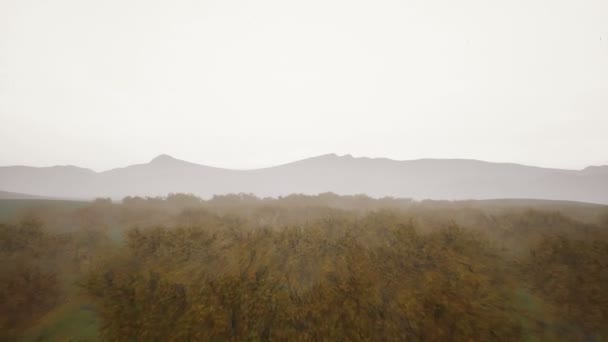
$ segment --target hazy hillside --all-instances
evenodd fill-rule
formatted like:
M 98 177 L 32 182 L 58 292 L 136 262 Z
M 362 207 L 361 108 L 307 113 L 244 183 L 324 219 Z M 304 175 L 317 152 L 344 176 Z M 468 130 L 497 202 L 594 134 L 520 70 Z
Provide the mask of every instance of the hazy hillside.
M 70 166 L 39 168 L 22 166 L 0 167 L 0 189 L 7 191 L 66 198 L 85 198 L 104 197 L 121 198 L 127 196 L 158 196 L 173 192 L 185 192 L 208 198 L 215 194 L 238 193 L 251 193 L 261 196 L 280 196 L 294 193 L 313 194 L 328 192 L 340 194 L 365 194 L 376 197 L 388 196 L 421 199 L 468 199 L 529 198 L 608 203 L 608 166 L 594 166 L 579 170 L 551 169 L 504 163 L 494 163 L 472 160 L 445 159 L 426 159 L 403 161 L 386 159 L 358 158 L 328 154 L 274 167 L 252 170 L 230 170 L 191 163 L 163 155 L 156 157 L 148 163 L 129 166 L 98 173 L 87 169 Z
M 44 197 L 26 194 L 3 191 L 0 191 L 0 200 L 5 199 L 19 200 L 22 199 L 44 199 Z

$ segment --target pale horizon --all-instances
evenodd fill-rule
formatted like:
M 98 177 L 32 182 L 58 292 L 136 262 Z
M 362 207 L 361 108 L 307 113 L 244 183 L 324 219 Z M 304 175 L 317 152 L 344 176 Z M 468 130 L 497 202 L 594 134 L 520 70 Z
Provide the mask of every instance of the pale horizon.
M 588 0 L 574 2 L 538 0 L 524 2 L 446 1 L 312 1 L 304 3 L 273 1 L 118 1 L 90 2 L 63 0 L 48 2 L 7 0 L 0 3 L 0 142 L 0 165 L 76 165 L 99 171 L 144 162 L 161 153 L 197 163 L 235 169 L 248 169 L 272 166 L 328 153 L 407 160 L 425 158 L 470 159 L 569 169 L 608 164 L 608 2 Z
M 355 155 L 350 153 L 341 154 L 339 153 L 329 152 L 311 156 L 306 156 L 302 158 L 280 162 L 275 164 L 263 165 L 256 167 L 229 167 L 207 163 L 203 161 L 195 161 L 186 159 L 173 155 L 165 153 L 159 153 L 145 160 L 138 160 L 122 165 L 117 165 L 112 167 L 99 169 L 92 168 L 85 165 L 80 165 L 71 163 L 61 164 L 36 165 L 24 164 L 0 164 L 0 167 L 22 166 L 40 168 L 62 166 L 72 166 L 91 170 L 95 172 L 99 173 L 131 166 L 147 164 L 153 161 L 153 159 L 164 156 L 170 157 L 180 161 L 206 166 L 222 169 L 240 171 L 256 170 L 275 167 L 313 158 L 330 155 L 335 155 L 338 157 L 351 157 L 356 159 L 360 158 L 377 159 L 386 159 L 396 161 L 438 160 L 464 160 L 475 161 L 499 164 L 513 164 L 540 168 L 579 171 L 588 167 L 601 166 L 608 166 L 608 163 L 587 165 L 580 168 L 565 168 L 527 164 L 508 161 L 499 161 L 485 160 L 470 158 L 424 158 L 398 159 L 380 156 Z

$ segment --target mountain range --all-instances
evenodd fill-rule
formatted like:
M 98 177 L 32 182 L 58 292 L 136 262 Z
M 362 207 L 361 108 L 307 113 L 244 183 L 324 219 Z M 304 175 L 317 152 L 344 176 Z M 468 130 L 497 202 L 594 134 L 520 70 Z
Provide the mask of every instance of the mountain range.
M 165 196 L 169 193 L 190 193 L 206 198 L 217 194 L 238 193 L 252 193 L 261 197 L 277 197 L 295 193 L 312 194 L 331 192 L 344 195 L 351 194 L 366 194 L 373 197 L 389 196 L 402 198 L 448 200 L 472 199 L 522 198 L 565 200 L 608 204 L 608 166 L 591 166 L 581 170 L 571 170 L 544 168 L 508 163 L 498 163 L 461 159 L 424 159 L 400 161 L 383 158 L 357 158 L 347 155 L 328 154 L 273 167 L 250 170 L 236 170 L 206 166 L 177 159 L 167 155 L 161 155 L 146 163 L 100 172 L 73 166 L 34 167 L 22 166 L 0 166 L 0 191 L 21 193 L 54 198 L 89 199 L 97 197 L 109 197 L 117 200 L 127 196 Z

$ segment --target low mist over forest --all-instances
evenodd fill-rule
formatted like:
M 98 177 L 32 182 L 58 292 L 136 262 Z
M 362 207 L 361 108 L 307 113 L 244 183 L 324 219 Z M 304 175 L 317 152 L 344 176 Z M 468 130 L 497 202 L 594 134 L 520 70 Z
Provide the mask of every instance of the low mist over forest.
M 451 0 L 153 0 L 0 0 L 0 342 L 92 342 L 391 341 L 433 342 L 554 341 L 608 342 L 608 0 L 455 1 Z
M 207 201 L 186 193 L 153 198 L 125 197 L 120 203 L 101 198 L 91 202 L 57 201 L 34 199 L 0 200 L 0 340 L 53 341 L 63 340 L 152 341 L 335 340 L 486 341 L 543 340 L 553 341 L 608 340 L 608 206 L 571 202 L 520 200 L 468 201 L 418 201 L 325 193 L 317 196 L 293 195 L 272 200 L 243 194 L 216 196 Z

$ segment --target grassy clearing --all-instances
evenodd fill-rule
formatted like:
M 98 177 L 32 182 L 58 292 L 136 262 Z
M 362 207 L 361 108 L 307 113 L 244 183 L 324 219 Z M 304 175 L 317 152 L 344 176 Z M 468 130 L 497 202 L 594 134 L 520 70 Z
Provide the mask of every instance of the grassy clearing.
M 92 306 L 87 303 L 85 299 L 80 298 L 66 303 L 50 311 L 44 316 L 33 326 L 26 331 L 23 337 L 23 341 L 99 341 L 100 339 L 98 335 L 99 321 L 97 314 Z

